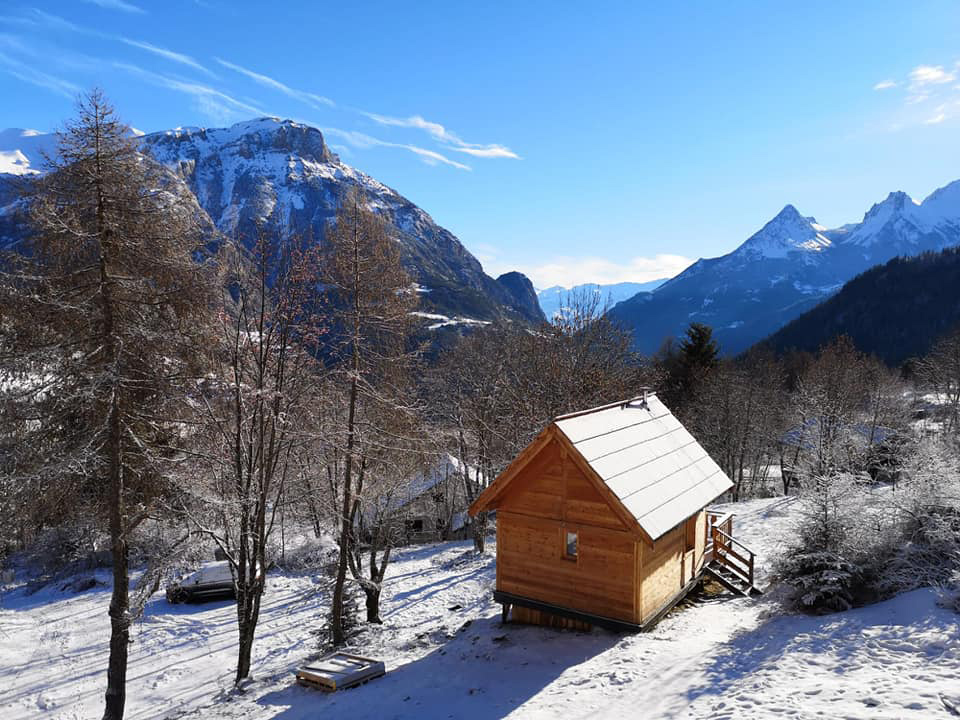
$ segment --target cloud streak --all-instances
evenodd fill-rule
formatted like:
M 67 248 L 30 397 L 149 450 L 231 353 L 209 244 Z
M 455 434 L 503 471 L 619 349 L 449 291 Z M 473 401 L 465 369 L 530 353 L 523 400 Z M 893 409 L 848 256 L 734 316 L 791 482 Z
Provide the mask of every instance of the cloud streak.
M 238 112 L 261 116 L 267 114 L 262 109 L 201 83 L 186 81 L 152 72 L 128 63 L 114 62 L 114 67 L 134 75 L 157 86 L 176 91 L 192 97 L 201 111 L 219 121 L 225 121 L 236 116 Z
M 897 86 L 897 82 L 890 80 L 886 80 L 876 83 L 873 87 L 874 91 L 879 91 L 892 88 Z
M 519 270 L 528 276 L 537 288 L 545 288 L 555 286 L 569 287 L 588 282 L 611 284 L 622 282 L 646 282 L 676 275 L 692 264 L 693 260 L 680 255 L 668 254 L 658 254 L 650 257 L 638 256 L 619 262 L 595 256 L 558 256 L 543 264 L 514 267 L 506 267 L 491 247 L 477 254 L 490 274 L 496 275 L 511 269 Z
M 124 0 L 84 0 L 84 2 L 98 6 L 104 9 L 119 11 L 132 14 L 146 14 L 146 11 L 142 8 Z
M 325 134 L 338 137 L 345 141 L 350 146 L 361 149 L 367 149 L 375 147 L 384 147 L 404 149 L 419 156 L 428 165 L 444 164 L 461 170 L 470 171 L 471 167 L 451 159 L 438 152 L 410 144 L 387 141 L 356 131 L 343 130 L 338 128 L 327 127 L 320 130 Z
M 213 73 L 191 57 L 185 54 L 179 53 L 147 42 L 135 40 L 121 36 L 120 41 L 132 47 L 138 48 L 176 63 L 189 67 L 202 73 L 210 77 L 217 77 Z
M 43 72 L 9 56 L 4 53 L 0 52 L 0 67 L 4 72 L 25 82 L 45 89 L 73 100 L 81 92 L 81 88 L 75 84 L 61 78 Z
M 919 90 L 934 85 L 939 85 L 949 83 L 954 81 L 956 77 L 955 73 L 944 70 L 943 66 L 920 65 L 913 69 L 909 74 L 911 90 Z
M 434 139 L 446 145 L 448 149 L 482 158 L 501 158 L 520 159 L 518 155 L 507 147 L 499 144 L 478 144 L 465 142 L 456 134 L 439 123 L 429 121 L 419 115 L 415 115 L 405 118 L 389 116 L 363 111 L 359 111 L 365 116 L 377 123 L 386 126 L 409 128 L 415 128 L 426 132 Z
M 336 106 L 334 102 L 328 98 L 314 93 L 295 89 L 275 79 L 228 61 L 215 57 L 216 62 L 224 67 L 242 75 L 265 87 L 275 90 L 300 101 L 316 109 L 323 109 Z

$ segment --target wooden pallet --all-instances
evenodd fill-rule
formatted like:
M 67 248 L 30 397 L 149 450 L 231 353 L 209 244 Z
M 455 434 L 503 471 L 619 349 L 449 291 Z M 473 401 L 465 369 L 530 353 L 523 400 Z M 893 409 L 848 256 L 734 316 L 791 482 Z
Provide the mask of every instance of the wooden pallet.
M 296 671 L 296 682 L 301 685 L 329 692 L 355 687 L 385 674 L 385 666 L 382 661 L 342 652 L 335 652 L 324 656 L 318 660 Z

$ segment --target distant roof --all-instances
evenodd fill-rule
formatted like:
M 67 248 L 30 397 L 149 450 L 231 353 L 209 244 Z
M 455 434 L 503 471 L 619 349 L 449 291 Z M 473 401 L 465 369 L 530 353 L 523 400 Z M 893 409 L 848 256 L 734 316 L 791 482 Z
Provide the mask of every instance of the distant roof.
M 559 417 L 555 421 L 556 426 L 635 519 L 649 537 L 655 540 L 730 489 L 734 484 L 694 438 L 653 393 L 647 393 L 645 403 L 642 398 Z

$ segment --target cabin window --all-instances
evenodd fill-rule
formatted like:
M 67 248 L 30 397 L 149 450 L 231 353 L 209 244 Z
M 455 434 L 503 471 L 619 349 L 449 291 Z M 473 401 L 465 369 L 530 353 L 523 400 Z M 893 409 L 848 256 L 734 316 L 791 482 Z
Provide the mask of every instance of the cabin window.
M 571 559 L 576 559 L 578 554 L 578 533 L 573 531 L 567 531 L 565 534 L 565 557 Z

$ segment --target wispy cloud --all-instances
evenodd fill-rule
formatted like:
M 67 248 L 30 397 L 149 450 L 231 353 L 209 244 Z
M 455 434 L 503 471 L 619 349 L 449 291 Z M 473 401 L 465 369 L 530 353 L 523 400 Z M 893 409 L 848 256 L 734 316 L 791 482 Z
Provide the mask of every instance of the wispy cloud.
M 447 145 L 450 150 L 466 153 L 476 157 L 487 158 L 504 158 L 519 159 L 518 155 L 507 147 L 499 144 L 478 144 L 465 142 L 456 134 L 439 123 L 429 121 L 418 115 L 402 118 L 361 111 L 363 115 L 384 126 L 402 127 L 419 129 L 428 133 L 434 139 Z
M 243 75 L 263 86 L 280 92 L 290 97 L 305 103 L 315 109 L 322 109 L 335 106 L 334 102 L 328 98 L 314 93 L 295 89 L 275 79 L 228 61 L 215 57 L 216 62 L 226 68 Z
M 81 92 L 81 88 L 76 84 L 41 71 L 4 53 L 0 52 L 0 69 L 24 82 L 43 88 L 65 97 L 73 99 Z
M 909 74 L 911 90 L 918 90 L 933 85 L 939 85 L 949 83 L 954 81 L 956 77 L 954 72 L 945 70 L 942 66 L 920 65 L 913 69 Z
M 939 125 L 960 116 L 960 86 L 957 82 L 960 71 L 960 60 L 952 65 L 919 64 L 907 73 L 905 78 L 885 80 L 874 85 L 874 90 L 884 90 L 895 87 L 903 89 L 897 95 L 902 103 L 899 118 L 889 126 L 891 131 L 898 131 L 910 127 Z
M 430 165 L 444 164 L 462 170 L 471 171 L 471 167 L 451 159 L 438 152 L 410 144 L 392 142 L 383 140 L 364 133 L 336 128 L 327 127 L 321 129 L 324 134 L 339 137 L 349 145 L 361 149 L 368 149 L 374 147 L 388 147 L 406 150 L 417 155 L 426 163 Z
M 173 90 L 191 96 L 201 112 L 219 122 L 226 122 L 237 117 L 239 113 L 261 116 L 266 114 L 263 110 L 249 103 L 235 98 L 221 91 L 203 84 L 158 74 L 128 63 L 114 62 L 113 66 L 134 75 L 157 86 Z
M 590 256 L 573 257 L 569 256 L 556 257 L 545 263 L 530 266 L 508 267 L 499 259 L 494 248 L 483 248 L 477 255 L 483 263 L 487 272 L 496 275 L 511 269 L 519 270 L 528 276 L 536 287 L 541 288 L 556 286 L 569 287 L 588 282 L 607 284 L 622 282 L 645 282 L 666 277 L 673 277 L 694 262 L 684 256 L 669 254 L 658 254 L 651 257 L 638 256 L 619 262 L 605 258 Z
M 123 0 L 84 0 L 86 3 L 96 5 L 105 9 L 115 10 L 133 14 L 145 14 L 146 12 L 143 8 Z
M 210 77 L 216 77 L 213 73 L 191 57 L 185 54 L 179 53 L 147 42 L 134 40 L 121 36 L 120 40 L 127 45 L 141 49 L 171 61 L 191 68 L 205 74 Z

